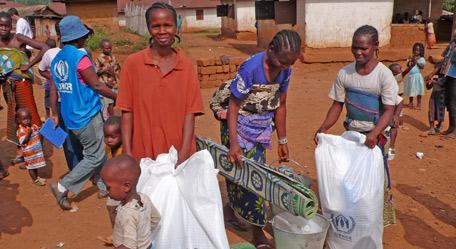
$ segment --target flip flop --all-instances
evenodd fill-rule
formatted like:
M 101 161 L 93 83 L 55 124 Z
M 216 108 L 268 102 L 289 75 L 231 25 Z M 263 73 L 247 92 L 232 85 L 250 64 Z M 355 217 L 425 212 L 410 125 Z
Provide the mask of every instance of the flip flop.
M 1 172 L 3 173 L 0 173 L 0 180 L 1 180 L 7 177 L 8 175 L 9 177 L 9 172 L 6 170 L 2 171 L 4 172 L 0 171 Z
M 240 222 L 241 221 L 235 220 L 228 220 L 227 223 L 228 224 L 236 230 L 241 231 L 246 231 L 248 230 L 247 226 Z
M 15 158 L 10 161 L 13 165 L 25 162 L 25 161 L 24 157 L 17 157 Z
M 37 178 L 34 182 L 35 185 L 40 186 L 45 186 L 46 184 L 45 179 L 39 178 Z
M 456 139 L 456 134 L 452 133 L 446 135 L 445 134 L 444 139 L 450 140 L 452 140 Z
M 272 249 L 272 246 L 270 244 L 266 243 L 260 243 L 256 245 L 255 244 L 256 249 Z

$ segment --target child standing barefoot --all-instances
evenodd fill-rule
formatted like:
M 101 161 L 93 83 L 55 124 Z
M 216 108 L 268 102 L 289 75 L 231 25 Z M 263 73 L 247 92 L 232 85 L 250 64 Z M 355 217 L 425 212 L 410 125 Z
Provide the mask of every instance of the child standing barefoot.
M 33 181 L 35 185 L 42 186 L 46 185 L 46 180 L 38 176 L 38 169 L 46 166 L 44 155 L 42 149 L 41 141 L 41 137 L 39 133 L 39 127 L 31 122 L 31 115 L 30 111 L 26 108 L 20 108 L 16 114 L 18 130 L 17 131 L 17 137 L 23 153 L 26 166 Z
M 106 162 L 101 172 L 102 178 L 108 189 L 110 198 L 120 201 L 117 211 L 113 233 L 113 243 L 116 249 L 150 249 L 152 244 L 151 237 L 152 232 L 157 226 L 160 220 L 160 215 L 158 211 L 147 196 L 136 191 L 136 187 L 140 174 L 140 167 L 136 161 L 131 157 L 126 155 L 121 155 Z
M 415 108 L 413 102 L 413 98 L 417 96 L 417 103 L 416 108 L 420 110 L 421 108 L 421 98 L 424 94 L 424 80 L 421 72 L 424 67 L 425 63 L 424 52 L 424 45 L 421 43 L 415 43 L 412 50 L 413 54 L 408 60 L 407 65 L 408 67 L 416 63 L 416 64 L 410 71 L 405 83 L 405 92 L 404 90 L 405 95 L 409 97 L 409 107 L 413 109 Z

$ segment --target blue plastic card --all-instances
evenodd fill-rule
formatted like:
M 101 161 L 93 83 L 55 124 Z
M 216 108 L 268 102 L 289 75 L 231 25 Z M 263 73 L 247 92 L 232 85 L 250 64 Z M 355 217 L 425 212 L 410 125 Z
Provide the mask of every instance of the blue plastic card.
M 62 129 L 60 127 L 54 128 L 55 124 L 52 120 L 48 118 L 40 130 L 40 134 L 53 144 L 54 146 L 58 148 L 62 148 L 62 146 L 68 134 Z

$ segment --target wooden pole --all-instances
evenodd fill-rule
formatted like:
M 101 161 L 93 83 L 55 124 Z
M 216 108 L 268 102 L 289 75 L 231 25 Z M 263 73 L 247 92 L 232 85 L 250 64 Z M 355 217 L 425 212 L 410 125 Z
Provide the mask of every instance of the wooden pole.
M 428 19 L 431 19 L 432 11 L 432 0 L 429 0 L 428 9 Z

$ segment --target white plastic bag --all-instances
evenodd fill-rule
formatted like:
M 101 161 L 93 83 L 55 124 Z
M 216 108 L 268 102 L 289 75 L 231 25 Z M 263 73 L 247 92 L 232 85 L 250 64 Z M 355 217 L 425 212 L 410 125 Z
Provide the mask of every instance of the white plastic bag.
M 137 187 L 138 191 L 148 195 L 161 214 L 160 224 L 152 236 L 153 245 L 155 249 L 228 249 L 229 247 L 223 220 L 223 206 L 217 178 L 218 170 L 214 169 L 213 159 L 207 150 L 203 150 L 196 153 L 175 170 L 175 164 L 177 160 L 177 151 L 172 146 L 168 154 L 160 154 L 155 161 L 145 157 L 141 161 L 141 175 Z
M 315 152 L 318 180 L 318 186 L 321 208 L 325 217 L 331 220 L 331 227 L 328 233 L 327 243 L 331 249 L 382 249 L 383 223 L 384 172 L 383 158 L 381 150 L 377 147 L 371 149 L 364 145 L 365 135 L 352 131 L 348 131 L 340 136 L 321 134 L 317 135 L 319 143 Z

